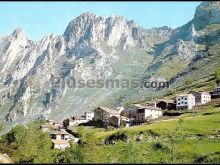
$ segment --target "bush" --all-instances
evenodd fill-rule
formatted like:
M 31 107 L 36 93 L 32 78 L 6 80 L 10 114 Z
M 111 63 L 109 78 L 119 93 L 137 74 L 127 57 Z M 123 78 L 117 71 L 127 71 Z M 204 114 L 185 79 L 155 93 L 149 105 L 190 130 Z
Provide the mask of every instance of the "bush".
M 27 127 L 20 125 L 15 126 L 11 131 L 4 136 L 5 140 L 4 144 L 8 147 L 3 147 L 4 152 L 9 154 L 16 163 L 53 163 L 54 159 L 57 156 L 53 156 L 52 143 L 50 137 L 48 133 L 44 133 L 40 128 L 40 123 L 36 122 L 30 122 Z M 6 150 L 6 148 L 11 148 L 11 150 Z
M 113 144 L 117 141 L 121 140 L 122 141 L 127 141 L 128 139 L 128 137 L 127 132 L 123 131 L 125 132 L 118 132 L 114 134 L 111 135 L 105 139 L 105 144 L 109 145 L 107 144 Z
M 159 142 L 153 144 L 153 149 L 156 150 L 167 150 L 168 148 L 166 146 Z
M 106 126 L 108 127 L 104 130 L 107 132 L 107 131 L 111 131 L 115 129 L 114 128 L 113 126 Z
M 160 136 L 158 135 L 160 134 L 150 129 L 148 130 L 147 131 L 148 136 L 156 137 Z
M 84 161 L 84 157 L 82 151 L 81 153 L 81 149 L 79 145 L 71 145 L 71 147 L 67 149 L 62 153 L 58 155 L 56 162 L 57 163 L 83 163 Z
M 80 139 L 79 142 L 81 145 L 82 145 L 86 143 L 86 132 L 85 127 L 81 126 L 79 126 L 77 131 L 77 135 L 78 134 Z
M 220 68 L 217 68 L 215 71 L 215 73 L 216 83 L 220 83 Z
M 204 155 L 198 156 L 199 157 L 195 159 L 194 163 L 208 163 L 219 164 L 220 162 L 220 152 L 215 152 L 217 153 L 213 153 L 208 155 Z

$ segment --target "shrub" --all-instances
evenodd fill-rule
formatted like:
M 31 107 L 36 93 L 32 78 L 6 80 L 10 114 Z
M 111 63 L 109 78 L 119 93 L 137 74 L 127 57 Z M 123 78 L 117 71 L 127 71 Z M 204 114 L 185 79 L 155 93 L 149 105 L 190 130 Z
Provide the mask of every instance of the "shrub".
M 148 131 L 147 129 L 147 134 L 150 136 L 156 137 L 159 136 L 159 133 L 156 132 L 150 129 Z
M 220 67 L 215 70 L 215 74 L 216 82 L 219 83 L 220 83 Z
M 108 127 L 104 130 L 106 131 L 110 131 L 114 130 L 114 127 L 112 126 L 106 126 Z
M 168 149 L 166 146 L 159 142 L 157 142 L 153 144 L 153 149 L 156 150 L 164 150 Z
M 206 155 L 201 155 L 196 158 L 194 162 L 195 163 L 208 163 L 219 164 L 220 162 L 220 152 L 215 152 L 217 153 L 214 153 Z
M 84 158 L 83 154 L 79 145 L 71 145 L 71 147 L 67 149 L 62 153 L 59 154 L 56 160 L 56 163 L 82 163 L 84 162 Z
M 105 139 L 105 144 L 109 145 L 107 144 L 113 144 L 117 141 L 121 140 L 122 141 L 127 141 L 128 139 L 128 137 L 127 132 L 123 131 L 124 132 L 118 132 L 114 134 L 111 135 Z
M 20 163 L 52 163 L 54 159 L 55 158 L 51 155 L 52 151 L 51 146 L 52 148 L 52 143 L 49 135 L 41 130 L 38 122 L 30 122 L 27 127 L 20 125 L 15 126 L 11 131 L 4 136 L 6 142 L 4 143 L 7 147 L 3 147 L 4 152 L 9 154 L 15 162 Z M 10 150 L 6 150 L 6 148 L 10 148 Z
M 79 143 L 82 144 L 82 145 L 86 143 L 86 132 L 85 127 L 81 126 L 79 126 L 77 131 L 77 135 L 78 134 L 80 139 Z

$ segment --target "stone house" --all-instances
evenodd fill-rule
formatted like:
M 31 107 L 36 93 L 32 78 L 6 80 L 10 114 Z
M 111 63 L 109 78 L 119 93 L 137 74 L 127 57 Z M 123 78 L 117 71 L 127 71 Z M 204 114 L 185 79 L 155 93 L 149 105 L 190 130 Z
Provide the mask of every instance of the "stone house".
M 172 100 L 161 100 L 157 102 L 156 106 L 161 109 L 164 110 L 176 110 L 176 103 Z
M 132 119 L 130 119 L 124 116 L 111 116 L 108 121 L 109 121 L 109 125 L 111 125 L 117 128 L 121 126 L 127 127 L 131 126 L 132 122 Z
M 105 107 L 98 107 L 98 108 L 94 110 L 94 121 L 101 121 L 105 123 L 108 123 L 108 119 L 112 116 L 120 116 L 120 114 L 117 110 L 113 110 L 109 108 Z

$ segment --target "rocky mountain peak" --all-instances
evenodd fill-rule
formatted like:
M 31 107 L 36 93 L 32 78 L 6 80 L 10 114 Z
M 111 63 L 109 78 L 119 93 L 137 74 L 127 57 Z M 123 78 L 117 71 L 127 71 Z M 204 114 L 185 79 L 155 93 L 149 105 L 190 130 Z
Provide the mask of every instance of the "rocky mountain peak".
M 193 21 L 195 25 L 195 28 L 197 31 L 202 29 L 206 27 L 207 25 L 220 23 L 220 2 L 216 1 L 203 1 L 196 9 L 196 11 L 194 16 Z
M 220 7 L 220 2 L 218 1 L 205 1 L 201 2 L 202 3 L 198 6 L 203 7 Z
M 72 50 L 75 47 L 81 45 L 89 45 L 89 47 L 94 46 L 99 46 L 101 42 L 113 47 L 119 46 L 123 48 L 123 49 L 129 47 L 133 47 L 137 45 L 144 47 L 146 44 L 146 34 L 142 28 L 138 26 L 136 22 L 132 20 L 127 20 L 124 16 L 113 15 L 108 17 L 100 16 L 96 16 L 95 14 L 87 12 L 82 14 L 76 18 L 71 21 L 67 27 L 64 33 L 64 37 L 67 43 L 67 47 Z
M 97 17 L 96 14 L 90 12 L 87 12 L 83 13 L 77 17 L 77 19 L 81 18 L 85 18 L 90 19 Z
M 26 35 L 22 28 L 18 27 L 13 31 L 12 35 L 17 36 L 15 37 L 22 36 L 26 37 Z

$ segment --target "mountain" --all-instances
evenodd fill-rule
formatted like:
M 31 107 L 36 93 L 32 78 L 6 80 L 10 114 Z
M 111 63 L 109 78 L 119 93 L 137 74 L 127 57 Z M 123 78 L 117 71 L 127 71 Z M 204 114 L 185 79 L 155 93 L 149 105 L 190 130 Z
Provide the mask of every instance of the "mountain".
M 68 25 L 63 35 L 58 36 L 53 34 L 45 37 L 41 40 L 37 42 L 33 42 L 28 38 L 23 30 L 19 28 L 15 29 L 11 35 L 0 37 L 0 76 L 1 120 L 11 124 L 44 118 L 53 118 L 62 120 L 65 116 L 81 113 L 85 110 L 92 109 L 100 105 L 112 106 L 113 107 L 124 104 L 130 100 L 134 102 L 150 96 L 161 94 L 167 91 L 161 91 L 155 92 L 151 90 L 144 91 L 139 88 L 134 89 L 116 88 L 76 88 L 66 85 L 74 80 L 113 80 L 117 79 L 138 80 L 142 81 L 147 80 L 161 79 L 169 81 L 175 87 L 181 86 L 180 79 L 188 76 L 192 77 L 191 73 L 197 73 L 197 70 L 190 70 L 198 63 L 202 63 L 198 70 L 203 70 L 206 61 L 214 65 L 213 70 L 218 63 L 218 53 L 211 53 L 211 57 L 206 57 L 208 52 L 215 48 L 219 44 L 220 16 L 219 2 L 202 2 L 197 8 L 193 19 L 186 24 L 176 29 L 172 29 L 166 26 L 157 28 L 147 29 L 141 27 L 135 22 L 120 16 L 101 17 L 91 13 L 84 13 L 71 21 Z M 209 73 L 197 75 L 198 79 L 211 74 L 209 69 Z M 51 84 L 52 80 L 56 83 Z
M 164 77 L 169 80 L 185 70 L 189 69 L 189 66 L 192 66 L 194 62 L 201 58 L 205 57 L 206 54 L 210 53 L 209 47 L 211 51 L 211 46 L 217 45 L 219 42 L 219 30 L 220 26 L 219 25 L 220 21 L 219 19 L 220 9 L 219 2 L 202 2 L 197 8 L 193 19 L 186 24 L 180 27 L 173 30 L 172 34 L 168 40 L 158 45 L 157 46 L 154 52 L 155 59 L 152 64 L 147 67 L 146 73 Z M 204 72 L 201 76 L 205 76 Z M 212 68 L 215 69 L 215 67 Z

